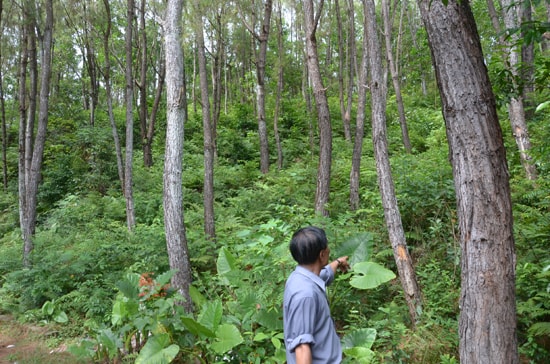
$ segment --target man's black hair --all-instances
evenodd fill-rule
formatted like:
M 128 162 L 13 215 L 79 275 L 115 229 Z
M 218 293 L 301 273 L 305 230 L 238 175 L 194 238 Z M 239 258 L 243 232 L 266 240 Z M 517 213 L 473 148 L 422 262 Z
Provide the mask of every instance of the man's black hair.
M 306 265 L 314 263 L 317 259 L 321 251 L 327 248 L 328 244 L 327 238 L 324 230 L 317 227 L 311 226 L 302 228 L 295 232 L 290 242 L 290 251 L 294 259 L 301 265 Z

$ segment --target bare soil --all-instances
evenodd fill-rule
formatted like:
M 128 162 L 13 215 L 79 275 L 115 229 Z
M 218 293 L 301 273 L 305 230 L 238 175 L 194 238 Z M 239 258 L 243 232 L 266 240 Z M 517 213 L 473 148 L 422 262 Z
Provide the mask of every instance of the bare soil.
M 54 364 L 75 363 L 76 359 L 66 352 L 66 345 L 62 344 L 57 347 L 49 347 L 48 342 L 48 338 L 52 336 L 52 329 L 45 326 L 41 326 L 28 324 L 21 324 L 17 322 L 10 316 L 0 315 L 0 364 L 26 364 L 37 363 L 44 364 Z

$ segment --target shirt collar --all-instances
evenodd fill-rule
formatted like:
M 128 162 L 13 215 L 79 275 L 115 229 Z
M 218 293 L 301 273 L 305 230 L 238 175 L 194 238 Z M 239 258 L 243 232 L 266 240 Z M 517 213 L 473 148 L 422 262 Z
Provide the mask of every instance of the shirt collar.
M 322 292 L 326 292 L 326 285 L 325 283 L 320 277 L 309 270 L 301 266 L 297 266 L 295 270 L 295 272 L 304 276 L 310 279 L 324 291 Z

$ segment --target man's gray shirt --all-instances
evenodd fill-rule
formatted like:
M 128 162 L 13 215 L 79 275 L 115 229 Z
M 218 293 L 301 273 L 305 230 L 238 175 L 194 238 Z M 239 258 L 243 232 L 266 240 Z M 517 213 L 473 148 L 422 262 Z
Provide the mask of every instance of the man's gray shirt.
M 308 270 L 299 266 L 291 274 L 286 282 L 283 305 L 284 333 L 287 360 L 288 364 L 296 364 L 295 350 L 298 345 L 306 343 L 310 345 L 314 364 L 336 364 L 341 362 L 342 357 L 340 340 L 338 336 L 331 316 L 325 288 L 334 280 L 334 273 L 328 265 L 321 271 L 320 277 Z

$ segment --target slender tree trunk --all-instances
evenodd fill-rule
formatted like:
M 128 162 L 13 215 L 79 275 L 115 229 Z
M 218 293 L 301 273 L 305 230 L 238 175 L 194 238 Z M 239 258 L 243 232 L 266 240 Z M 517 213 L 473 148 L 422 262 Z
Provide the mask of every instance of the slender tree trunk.
M 535 47 L 534 42 L 523 42 L 521 53 L 521 66 L 522 90 L 522 95 L 525 106 L 525 116 L 528 121 L 532 117 L 536 106 L 533 99 L 534 86 L 535 58 Z M 519 4 L 520 12 L 519 17 L 522 27 L 525 27 L 529 31 L 533 30 L 533 23 L 532 15 L 533 17 L 531 2 L 525 0 Z M 520 36 L 522 39 L 526 39 L 525 29 Z
M 494 363 L 517 364 L 519 360 L 516 331 L 515 276 L 515 260 L 512 212 L 508 172 L 504 146 L 494 98 L 474 18 L 468 1 L 451 0 L 445 5 L 439 1 L 421 0 L 419 4 L 423 20 L 426 28 L 438 85 L 440 92 L 449 145 L 450 158 L 453 169 L 461 245 L 461 290 L 459 328 L 460 346 L 460 362 L 465 364 Z
M 380 190 L 385 219 L 402 287 L 404 291 L 412 326 L 415 326 L 422 311 L 422 301 L 421 292 L 417 282 L 412 260 L 408 251 L 400 213 L 398 207 L 394 184 L 391 172 L 386 132 L 386 104 L 387 90 L 381 61 L 382 51 L 378 39 L 374 0 L 364 0 L 364 9 L 367 27 L 367 47 L 369 59 L 370 80 L 369 87 L 371 96 L 372 130 L 374 150 Z
M 139 110 L 140 130 L 144 165 L 147 167 L 152 167 L 152 158 L 151 147 L 148 143 L 147 134 L 148 129 L 147 124 L 148 115 L 147 94 L 147 73 L 148 69 L 147 62 L 147 40 L 145 18 L 145 8 L 146 0 L 141 0 L 139 14 L 139 38 L 138 42 L 139 48 L 139 81 L 138 85 L 139 97 Z
M 7 156 L 7 131 L 6 126 L 5 103 L 3 80 L 4 78 L 3 67 L 3 51 L 1 39 L 2 37 L 0 34 L 0 114 L 2 126 L 2 159 L 3 183 L 4 191 L 6 191 L 8 186 Z M 3 4 L 3 0 L 0 0 L 0 26 L 2 25 Z M 0 27 L 1 29 L 4 27 Z
M 393 17 L 390 16 L 390 4 L 389 0 L 382 0 L 382 9 L 384 28 L 384 36 L 386 48 L 386 56 L 396 97 L 396 101 L 399 115 L 403 144 L 406 152 L 410 154 L 412 152 L 412 148 L 409 136 L 403 100 L 400 86 L 398 69 L 394 59 L 392 48 L 392 33 Z
M 31 161 L 29 170 L 25 174 L 26 178 L 25 193 L 24 218 L 22 222 L 22 227 L 24 243 L 23 256 L 23 264 L 26 268 L 31 266 L 31 253 L 33 249 L 33 239 L 36 223 L 38 189 L 40 181 L 47 127 L 49 103 L 49 94 L 51 74 L 53 39 L 53 5 L 52 0 L 47 0 L 45 6 L 46 18 L 41 40 L 41 59 L 39 104 L 38 123 L 33 148 L 25 149 L 25 153 L 32 153 Z
M 25 212 L 26 200 L 26 182 L 27 178 L 26 157 L 26 127 L 28 114 L 27 91 L 27 69 L 29 61 L 29 51 L 28 47 L 29 37 L 29 16 L 27 11 L 23 8 L 20 31 L 20 44 L 19 67 L 19 75 L 18 79 L 19 87 L 18 93 L 19 109 L 19 125 L 18 146 L 19 150 L 18 169 L 18 185 L 19 207 L 19 218 L 21 231 L 24 244 L 24 252 L 26 249 L 26 238 L 27 232 L 24 230 L 26 226 L 26 216 Z M 23 254 L 23 266 L 30 266 L 30 262 Z
M 312 0 L 305 0 L 303 3 L 305 22 L 306 51 L 309 74 L 313 84 L 318 120 L 319 134 L 319 162 L 317 178 L 317 185 L 315 199 L 315 212 L 318 214 L 328 216 L 328 212 L 326 206 L 329 200 L 331 169 L 332 151 L 332 131 L 330 119 L 330 115 L 326 93 L 322 80 L 318 59 L 316 33 L 317 27 L 322 10 L 324 1 L 319 2 L 318 12 L 315 14 Z
M 346 125 L 346 108 L 345 103 L 344 80 L 344 51 L 343 30 L 340 5 L 338 0 L 334 0 L 334 11 L 336 16 L 337 28 L 338 57 L 338 81 L 339 101 L 341 117 L 344 129 L 345 140 L 350 141 L 351 137 L 349 126 L 349 124 Z
M 360 167 L 361 163 L 364 134 L 365 116 L 368 75 L 368 59 L 369 55 L 367 52 L 368 46 L 367 39 L 368 35 L 367 28 L 367 17 L 364 17 L 363 22 L 363 42 L 362 47 L 363 51 L 359 73 L 357 110 L 356 121 L 355 135 L 352 159 L 352 165 L 350 175 L 350 210 L 355 211 L 359 208 L 360 200 L 359 194 L 360 178 Z
M 278 6 L 277 29 L 278 60 L 277 67 L 277 86 L 275 107 L 274 114 L 274 131 L 277 153 L 277 166 L 280 171 L 283 167 L 283 155 L 279 131 L 278 127 L 282 93 L 283 89 L 284 74 L 283 70 L 284 54 L 283 42 L 282 13 L 282 5 L 279 0 Z
M 115 152 L 117 164 L 117 168 L 121 189 L 124 194 L 124 173 L 122 153 L 121 145 L 113 110 L 113 102 L 111 80 L 111 72 L 110 51 L 109 42 L 112 24 L 109 0 L 103 0 L 106 12 L 107 27 L 104 33 L 103 42 L 105 61 L 105 65 L 103 74 L 105 85 L 107 107 L 115 148 Z
M 178 270 L 172 279 L 172 285 L 184 297 L 184 302 L 181 303 L 188 313 L 193 311 L 193 304 L 189 293 L 192 277 L 184 220 L 183 206 L 182 173 L 185 115 L 185 106 L 186 100 L 184 91 L 183 72 L 184 65 L 183 58 L 181 21 L 183 4 L 183 0 L 168 0 L 166 9 L 165 28 L 166 85 L 167 97 L 167 120 L 165 162 L 164 169 L 164 189 L 163 198 L 165 230 L 170 269 Z
M 531 147 L 525 116 L 523 97 L 519 84 L 520 75 L 518 69 L 520 65 L 520 49 L 518 44 L 519 36 L 514 33 L 509 38 L 502 35 L 499 38 L 499 42 L 504 49 L 503 54 L 504 61 L 507 68 L 513 76 L 513 85 L 514 91 L 509 103 L 508 112 L 513 134 L 520 154 L 520 159 L 529 180 L 534 180 L 538 177 L 536 169 L 529 154 Z M 517 5 L 509 0 L 502 0 L 500 4 L 502 16 L 506 29 L 514 29 L 519 26 L 518 11 Z M 494 29 L 497 34 L 502 34 L 499 17 L 494 5 L 493 0 L 487 0 L 489 12 Z
M 133 114 L 133 85 L 134 81 L 132 69 L 133 51 L 132 53 L 133 35 L 134 7 L 134 0 L 127 0 L 127 21 L 125 39 L 126 60 L 125 65 L 125 78 L 126 82 L 125 93 L 126 115 L 126 139 L 125 162 L 124 185 L 124 192 L 126 203 L 126 210 L 127 226 L 129 231 L 133 231 L 135 224 L 135 217 L 133 193 Z
M 349 2 L 346 2 L 347 6 L 347 11 L 349 22 L 349 34 L 354 36 L 348 36 L 347 65 L 347 74 L 348 78 L 347 89 L 347 100 L 346 109 L 344 115 L 344 121 L 345 129 L 349 129 L 345 134 L 346 140 L 351 141 L 351 117 L 353 98 L 354 77 L 356 72 L 353 71 L 357 69 L 356 60 L 355 26 L 355 14 L 353 0 L 349 0 Z M 350 135 L 348 140 L 346 134 L 346 133 Z
M 198 13 L 196 16 L 196 34 L 198 50 L 198 59 L 202 110 L 204 149 L 204 182 L 203 193 L 204 215 L 204 230 L 207 237 L 212 240 L 215 240 L 214 197 L 214 142 L 212 129 L 209 94 L 208 89 L 207 71 L 205 45 L 203 30 L 203 17 L 199 2 L 195 0 L 195 8 Z
M 258 120 L 258 131 L 260 142 L 260 169 L 263 174 L 269 173 L 269 146 L 265 113 L 265 72 L 268 41 L 270 29 L 270 23 L 272 11 L 272 0 L 265 0 L 264 7 L 264 14 L 260 32 L 256 32 L 254 28 L 254 24 L 250 25 L 243 19 L 245 25 L 248 29 L 252 36 L 259 44 L 259 51 L 257 52 L 256 63 L 256 109 Z

